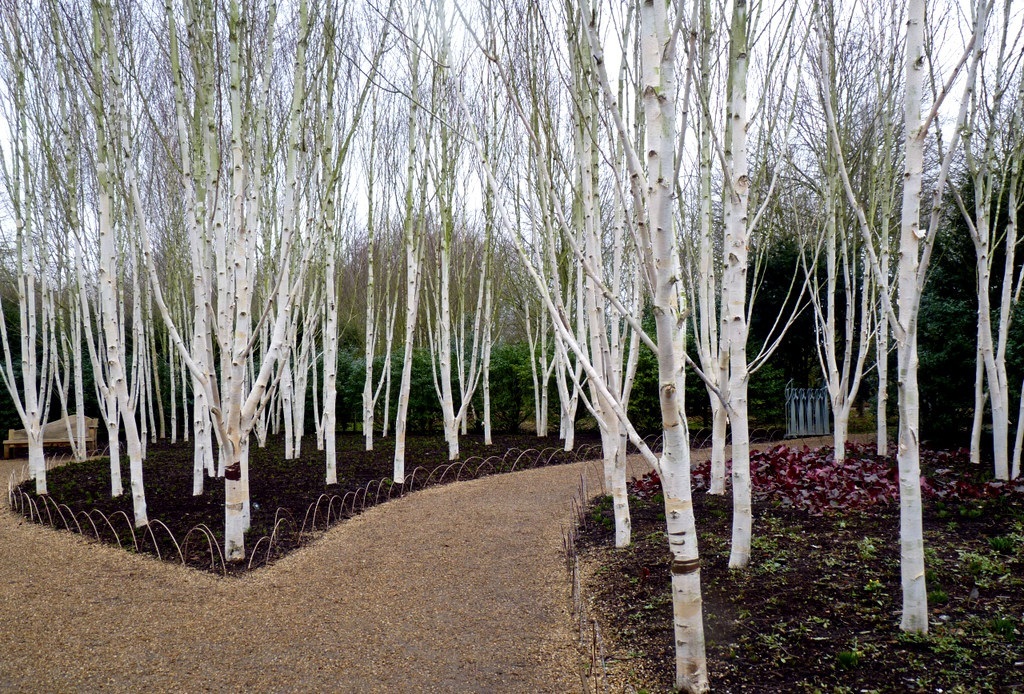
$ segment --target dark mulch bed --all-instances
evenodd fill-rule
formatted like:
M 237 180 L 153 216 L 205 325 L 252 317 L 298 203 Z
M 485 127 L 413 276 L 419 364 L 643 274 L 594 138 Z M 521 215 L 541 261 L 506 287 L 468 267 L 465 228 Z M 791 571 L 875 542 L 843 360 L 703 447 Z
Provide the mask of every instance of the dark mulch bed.
M 66 528 L 135 551 L 142 551 L 218 573 L 238 573 L 267 564 L 308 541 L 315 533 L 374 504 L 429 485 L 536 466 L 571 462 L 589 454 L 600 440 L 578 432 L 574 453 L 564 453 L 557 438 L 540 439 L 531 435 L 494 435 L 492 446 L 484 446 L 482 436 L 472 435 L 460 439 L 460 463 L 449 464 L 447 445 L 441 436 L 408 436 L 406 443 L 406 485 L 392 485 L 394 438 L 375 440 L 373 452 L 365 452 L 362 436 L 344 435 L 337 437 L 337 485 L 325 485 L 325 453 L 316 449 L 315 437 L 304 438 L 299 459 L 285 460 L 283 437 L 270 437 L 265 448 L 253 447 L 250 452 L 251 527 L 246 536 L 246 560 L 225 564 L 212 542 L 223 548 L 224 479 L 206 477 L 202 496 L 192 496 L 193 444 L 150 443 L 144 465 L 144 482 L 150 527 L 131 531 L 132 508 L 127 455 L 122 455 L 122 479 L 126 493 L 111 499 L 109 459 L 103 458 L 60 467 L 47 472 L 49 498 L 45 500 L 34 495 L 34 482 L 23 483 L 15 495 L 15 507 L 36 520 L 62 529 Z
M 1024 485 L 985 484 L 986 471 L 971 465 L 963 454 L 928 454 L 923 462 L 927 481 L 924 519 L 931 632 L 926 637 L 903 634 L 898 628 L 901 608 L 898 507 L 885 488 L 895 491 L 893 463 L 853 447 L 854 460 L 838 475 L 827 448 L 821 455 L 779 452 L 754 465 L 755 517 L 752 562 L 746 572 L 727 569 L 731 528 L 731 498 L 706 495 L 707 464 L 695 471 L 695 507 L 700 543 L 707 652 L 713 691 L 830 692 L 1011 692 L 1024 691 Z M 610 501 L 600 498 L 587 512 L 579 543 L 581 559 L 592 578 L 585 590 L 600 623 L 614 692 L 629 684 L 641 691 L 670 691 L 674 673 L 669 566 L 662 499 L 655 486 L 643 481 L 632 486 L 631 510 L 634 545 L 614 550 Z M 808 481 L 801 484 L 793 473 L 793 459 Z M 854 494 L 843 491 L 853 475 Z

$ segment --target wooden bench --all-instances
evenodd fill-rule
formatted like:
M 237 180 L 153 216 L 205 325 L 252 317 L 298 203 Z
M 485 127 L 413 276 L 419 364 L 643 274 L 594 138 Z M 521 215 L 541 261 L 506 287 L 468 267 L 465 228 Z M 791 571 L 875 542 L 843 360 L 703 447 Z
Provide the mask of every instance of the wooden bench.
M 70 446 L 71 442 L 68 435 L 69 424 L 73 435 L 77 432 L 76 415 L 71 415 L 66 419 L 61 419 L 46 423 L 43 427 L 43 446 Z M 9 459 L 13 450 L 19 448 L 28 448 L 28 438 L 26 430 L 22 429 L 18 430 L 9 429 L 7 438 L 3 443 L 5 459 Z M 98 418 L 85 417 L 85 446 L 87 454 L 96 451 L 97 444 Z

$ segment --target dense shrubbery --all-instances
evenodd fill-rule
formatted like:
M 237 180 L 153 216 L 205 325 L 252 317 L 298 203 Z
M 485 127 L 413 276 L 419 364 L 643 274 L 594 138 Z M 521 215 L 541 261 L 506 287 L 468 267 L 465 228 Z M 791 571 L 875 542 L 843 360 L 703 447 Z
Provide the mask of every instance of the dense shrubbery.
M 530 416 L 534 403 L 534 391 L 528 346 L 522 342 L 497 346 L 492 350 L 490 366 L 490 388 L 492 425 L 497 430 L 512 433 L 518 432 L 522 421 Z

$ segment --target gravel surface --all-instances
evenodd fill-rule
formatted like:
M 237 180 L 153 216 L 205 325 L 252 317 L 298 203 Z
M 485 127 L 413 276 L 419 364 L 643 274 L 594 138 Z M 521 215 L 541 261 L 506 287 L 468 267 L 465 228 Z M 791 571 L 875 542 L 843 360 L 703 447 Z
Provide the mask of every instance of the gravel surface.
M 321 538 L 271 566 L 238 578 L 225 579 L 87 541 L 83 537 L 30 524 L 3 507 L 0 511 L 0 691 L 124 691 L 571 692 L 580 690 L 568 585 L 561 552 L 562 530 L 584 474 L 591 494 L 601 489 L 597 463 L 581 463 L 513 473 L 428 489 L 374 508 L 329 530 Z M 2 486 L 23 462 L 1 461 Z M 641 475 L 647 467 L 634 456 L 630 472 Z
M 446 691 L 568 692 L 578 690 L 567 581 L 561 553 L 562 526 L 586 463 L 521 472 L 428 489 L 370 510 L 331 529 L 315 542 L 271 566 L 240 578 L 224 579 L 86 541 L 82 537 L 28 523 L 6 509 L 0 512 L 0 691 L 324 691 L 393 692 Z M 12 465 L 0 465 L 4 488 Z

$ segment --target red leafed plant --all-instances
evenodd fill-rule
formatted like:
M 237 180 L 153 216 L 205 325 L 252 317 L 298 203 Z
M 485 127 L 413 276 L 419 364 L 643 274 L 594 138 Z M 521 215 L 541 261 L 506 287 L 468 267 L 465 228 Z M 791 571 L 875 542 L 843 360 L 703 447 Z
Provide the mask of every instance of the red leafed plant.
M 831 510 L 859 509 L 898 502 L 898 473 L 892 450 L 885 456 L 876 455 L 872 446 L 848 442 L 843 462 L 836 462 L 832 447 L 810 448 L 791 448 L 781 444 L 765 451 L 752 452 L 750 459 L 754 500 L 768 501 L 818 514 Z M 969 465 L 967 451 L 961 449 L 956 451 L 922 451 L 922 468 L 929 473 L 921 479 L 923 495 L 945 501 L 961 501 L 991 498 L 1005 493 L 1024 494 L 1024 484 L 1011 484 L 980 480 L 977 467 Z M 653 472 L 631 482 L 631 492 L 641 499 L 650 499 L 660 492 L 660 479 Z M 694 465 L 692 479 L 694 490 L 707 490 L 710 478 L 710 461 Z
M 661 485 L 660 478 L 657 473 L 653 471 L 642 477 L 632 480 L 629 486 L 629 492 L 636 497 L 647 500 L 661 493 Z

